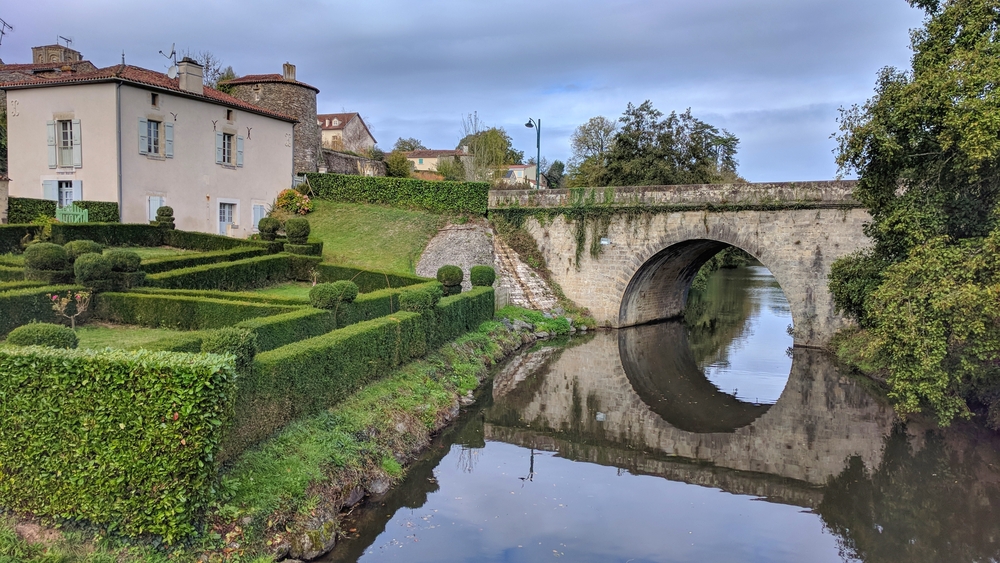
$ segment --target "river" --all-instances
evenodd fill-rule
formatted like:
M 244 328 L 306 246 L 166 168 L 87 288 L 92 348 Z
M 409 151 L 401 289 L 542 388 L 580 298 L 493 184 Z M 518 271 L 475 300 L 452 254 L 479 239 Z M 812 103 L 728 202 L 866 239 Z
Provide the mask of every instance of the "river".
M 347 536 L 324 561 L 335 562 L 566 561 L 669 562 L 943 562 L 1000 561 L 1000 441 L 994 433 L 969 423 L 942 430 L 923 420 L 900 421 L 867 382 L 840 370 L 824 352 L 792 347 L 790 311 L 778 284 L 764 267 L 750 266 L 716 271 L 701 294 L 691 296 L 686 319 L 538 344 L 504 366 L 473 408 L 439 438 L 396 489 L 352 514 L 346 522 Z

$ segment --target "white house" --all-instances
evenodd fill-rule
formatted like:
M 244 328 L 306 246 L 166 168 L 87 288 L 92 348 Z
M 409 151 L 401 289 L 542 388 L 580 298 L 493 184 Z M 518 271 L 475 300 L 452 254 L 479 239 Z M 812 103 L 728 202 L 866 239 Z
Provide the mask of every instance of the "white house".
M 322 146 L 327 149 L 338 151 L 351 151 L 359 154 L 376 146 L 376 141 L 361 116 L 357 113 L 336 113 L 334 114 L 320 114 L 316 116 L 321 132 Z
M 85 72 L 64 71 L 57 75 L 32 77 L 0 85 L 7 92 L 9 194 L 13 197 L 40 198 L 56 201 L 62 206 L 77 200 L 118 202 L 122 222 L 141 223 L 152 219 L 161 204 L 173 207 L 177 228 L 246 237 L 256 230 L 256 225 L 280 191 L 290 186 L 293 178 L 293 117 L 259 107 L 203 85 L 202 67 L 190 59 L 182 60 L 176 79 L 158 72 L 124 64 Z

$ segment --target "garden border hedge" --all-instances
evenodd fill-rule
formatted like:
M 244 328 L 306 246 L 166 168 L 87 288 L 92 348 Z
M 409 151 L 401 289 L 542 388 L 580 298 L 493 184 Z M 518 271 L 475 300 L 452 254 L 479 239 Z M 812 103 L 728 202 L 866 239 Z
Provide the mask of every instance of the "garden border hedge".
M 431 181 L 407 178 L 360 176 L 325 173 L 310 173 L 305 176 L 318 198 L 339 202 L 375 204 L 420 208 L 436 212 L 467 213 L 486 216 L 488 208 L 488 193 L 491 185 L 486 182 L 467 182 Z
M 140 268 L 148 274 L 154 274 L 172 270 L 223 262 L 233 261 L 267 254 L 267 249 L 253 246 L 243 246 L 225 250 L 202 252 L 191 254 L 183 254 L 152 259 L 143 260 Z
M 91 306 L 94 318 L 114 323 L 183 330 L 197 330 L 232 326 L 247 319 L 290 312 L 302 307 L 264 303 L 256 303 L 178 295 L 147 294 L 136 292 L 121 293 L 117 292 L 97 293 Z
M 220 263 L 202 265 L 159 273 L 147 276 L 147 285 L 169 289 L 210 289 L 235 291 L 275 284 L 283 281 L 292 280 L 306 281 L 310 279 L 309 272 L 319 263 L 320 257 L 305 256 L 282 253 Z
M 56 213 L 57 201 L 31 198 L 15 197 L 8 197 L 8 222 L 13 223 L 32 223 L 39 215 L 54 218 Z M 118 202 L 90 201 L 74 201 L 74 205 L 89 211 L 88 216 L 90 222 L 111 223 L 118 223 L 120 219 Z
M 360 293 L 367 293 L 381 289 L 398 288 L 434 281 L 433 279 L 413 275 L 375 270 L 366 270 L 354 267 L 320 263 L 316 267 L 319 282 L 331 282 L 343 280 L 351 281 L 358 285 Z
M 5 313 L 0 315 L 0 336 L 4 336 L 15 328 L 33 321 L 58 323 L 62 321 L 52 309 L 52 301 L 47 295 L 67 291 L 79 291 L 85 288 L 74 285 L 45 285 L 37 287 L 11 290 L 0 293 L 0 310 Z

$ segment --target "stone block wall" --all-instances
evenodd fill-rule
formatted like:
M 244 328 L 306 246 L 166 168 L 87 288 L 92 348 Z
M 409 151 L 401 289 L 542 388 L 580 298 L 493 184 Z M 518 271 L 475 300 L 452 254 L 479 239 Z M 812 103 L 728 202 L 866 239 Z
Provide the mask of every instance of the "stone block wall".
M 320 128 L 317 122 L 317 92 L 309 87 L 297 83 L 264 82 L 252 84 L 240 84 L 232 85 L 232 95 L 239 99 L 265 109 L 293 117 L 300 121 L 294 126 L 293 167 L 295 173 L 317 172 L 322 161 Z

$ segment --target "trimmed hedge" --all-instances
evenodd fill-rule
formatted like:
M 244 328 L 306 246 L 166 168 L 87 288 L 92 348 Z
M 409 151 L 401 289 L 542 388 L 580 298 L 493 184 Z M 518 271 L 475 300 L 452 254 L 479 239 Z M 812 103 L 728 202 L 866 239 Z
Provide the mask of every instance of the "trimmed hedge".
M 284 228 L 288 243 L 295 245 L 304 245 L 308 242 L 308 238 L 311 231 L 311 227 L 307 219 L 299 217 L 288 218 Z
M 17 281 L 0 281 L 0 292 L 10 291 L 10 290 L 44 286 L 45 282 L 35 281 L 15 280 Z
M 238 290 L 275 284 L 289 279 L 306 281 L 309 277 L 308 273 L 314 264 L 318 263 L 319 258 L 283 254 L 257 257 L 216 264 L 211 264 L 163 272 L 147 276 L 147 284 L 156 287 L 175 289 L 197 289 Z
M 299 244 L 285 243 L 283 247 L 284 251 L 290 253 L 303 255 L 322 256 L 323 242 L 319 241 L 314 241 L 306 244 Z
M 201 353 L 230 354 L 234 356 L 237 374 L 247 374 L 251 368 L 253 361 L 258 351 L 257 337 L 252 331 L 233 327 L 225 327 L 220 329 L 207 332 L 202 342 Z
M 262 352 L 272 350 L 302 340 L 325 334 L 335 329 L 337 325 L 332 311 L 308 307 L 286 313 L 265 317 L 250 319 L 237 324 L 236 327 L 249 330 L 257 336 L 258 349 Z
M 65 244 L 70 241 L 81 240 L 90 240 L 106 246 L 160 246 L 164 244 L 161 230 L 150 225 L 140 224 L 100 223 L 94 222 L 90 223 L 53 223 L 52 228 L 52 241 L 58 244 Z
M 496 272 L 491 266 L 481 265 L 471 266 L 470 273 L 470 282 L 473 287 L 492 287 L 496 279 Z
M 110 259 L 102 254 L 89 253 L 81 255 L 74 263 L 75 280 L 77 284 L 99 291 L 106 291 L 111 288 L 112 280 L 112 263 Z
M 103 246 L 95 241 L 81 239 L 68 242 L 63 246 L 66 252 L 67 260 L 72 264 L 80 256 L 89 253 L 103 254 Z
M 110 292 L 97 294 L 91 307 L 95 318 L 115 323 L 189 330 L 220 328 L 234 325 L 247 319 L 295 311 L 298 307 L 261 303 L 254 303 L 172 295 L 152 295 L 135 292 L 122 293 Z
M 343 303 L 349 303 L 355 300 L 359 293 L 358 286 L 352 282 L 344 280 L 331 283 L 322 283 L 315 286 L 310 290 L 309 295 L 310 304 L 314 307 L 325 309 L 334 309 Z
M 141 262 L 141 258 L 138 253 L 122 249 L 114 249 L 109 251 L 105 254 L 112 264 L 112 271 L 124 273 L 133 273 L 140 271 Z
M 13 253 L 20 253 L 22 249 L 21 246 L 21 241 L 26 235 L 31 234 L 32 238 L 37 237 L 42 228 L 40 225 L 17 224 L 7 224 L 5 225 L 0 225 L 0 254 Z
M 470 213 L 486 216 L 488 207 L 489 182 L 464 182 L 430 181 L 406 178 L 374 177 L 319 173 L 305 174 L 311 186 L 319 198 L 340 202 L 377 204 L 426 209 L 437 212 Z
M 46 285 L 40 287 L 10 290 L 0 293 L 0 319 L 0 337 L 8 334 L 12 329 L 33 321 L 46 322 L 57 322 L 58 318 L 52 307 L 52 301 L 48 294 L 67 291 L 77 291 L 85 289 L 79 286 L 67 285 Z
M 40 215 L 54 218 L 57 205 L 56 201 L 30 198 L 12 197 L 8 197 L 8 223 L 15 224 L 30 223 L 36 219 Z
M 132 346 L 130 349 L 143 349 L 151 351 L 168 351 L 181 352 L 200 353 L 204 336 L 204 332 L 198 331 L 190 331 L 188 332 L 183 332 L 139 345 Z
M 62 270 L 66 269 L 68 260 L 68 253 L 62 246 L 51 243 L 41 242 L 29 246 L 25 251 L 24 255 L 25 267 L 30 270 Z
M 194 520 L 210 503 L 217 470 L 216 457 L 224 424 L 231 417 L 236 375 L 231 360 L 217 355 L 199 355 L 162 352 L 106 350 L 63 350 L 29 347 L 0 349 L 0 437 L 0 504 L 38 515 L 91 522 L 127 534 L 154 534 L 172 543 L 195 531 Z
M 157 229 L 162 235 L 164 244 L 178 248 L 194 250 L 211 251 L 228 250 L 240 247 L 252 246 L 262 248 L 268 253 L 274 254 L 282 251 L 283 242 L 271 241 L 258 241 L 233 238 L 225 236 L 206 233 L 185 231 L 172 229 Z
M 170 256 L 146 260 L 142 262 L 142 270 L 150 274 L 160 273 L 171 270 L 186 268 L 207 264 L 232 261 L 263 255 L 267 253 L 266 249 L 259 247 L 252 247 L 242 246 L 231 249 L 185 255 Z
M 0 282 L 21 281 L 25 279 L 24 268 L 12 267 L 0 265 Z
M 248 447 L 271 435 L 288 423 L 306 415 L 313 414 L 341 400 L 364 384 L 387 374 L 390 370 L 411 358 L 412 341 L 421 316 L 411 313 L 399 313 L 362 323 L 258 354 L 251 375 L 242 379 L 236 397 L 233 424 L 225 439 L 220 459 L 230 459 Z
M 320 282 L 332 282 L 340 280 L 348 280 L 353 282 L 358 286 L 361 293 L 367 293 L 382 289 L 399 288 L 428 282 L 432 279 L 411 275 L 372 270 L 364 270 L 352 267 L 321 263 L 316 266 Z
M 78 337 L 72 329 L 63 325 L 48 323 L 36 323 L 23 325 L 11 331 L 6 340 L 8 344 L 20 346 L 45 346 L 54 348 L 73 349 L 78 347 Z
M 118 223 L 120 220 L 119 208 L 117 202 L 90 201 L 79 201 L 73 203 L 77 206 L 88 210 L 88 218 L 90 222 L 101 223 Z
M 435 329 L 428 339 L 430 347 L 436 347 L 478 327 L 482 322 L 492 319 L 495 311 L 495 295 L 492 287 L 476 287 L 469 291 L 458 295 L 442 298 L 435 308 L 435 312 L 437 316 Z
M 167 296 L 184 296 L 236 301 L 305 307 L 309 306 L 309 299 L 289 297 L 281 297 L 251 292 L 235 292 L 212 290 L 163 289 L 146 287 L 134 289 L 131 293 L 136 293 Z
M 271 217 L 263 217 L 258 223 L 258 229 L 261 239 L 265 241 L 273 241 L 277 238 L 277 233 L 281 228 L 281 222 L 277 218 Z

